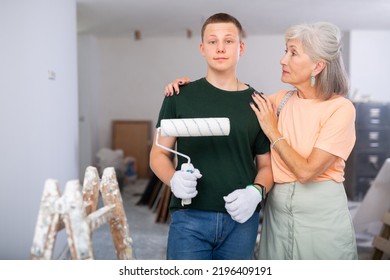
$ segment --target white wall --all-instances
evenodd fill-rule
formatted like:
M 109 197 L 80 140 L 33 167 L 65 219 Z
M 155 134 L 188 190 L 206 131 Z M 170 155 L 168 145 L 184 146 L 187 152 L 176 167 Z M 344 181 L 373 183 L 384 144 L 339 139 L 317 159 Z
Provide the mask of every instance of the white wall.
M 95 157 L 94 153 L 99 149 L 98 132 L 99 123 L 98 122 L 98 112 L 96 99 L 98 99 L 100 86 L 100 60 L 99 53 L 97 49 L 96 38 L 92 36 L 80 36 L 78 39 L 78 61 L 79 79 L 78 83 L 79 89 L 83 94 L 79 94 L 79 111 L 80 115 L 79 120 L 80 121 L 79 126 L 80 146 L 79 153 L 80 158 L 79 171 L 79 175 L 80 181 L 82 181 L 85 173 L 86 167 L 94 163 Z
M 350 35 L 350 65 L 351 87 L 351 91 L 356 93 L 356 98 L 361 99 L 368 99 L 375 101 L 390 101 L 390 90 L 389 86 L 390 68 L 390 52 L 388 48 L 390 44 L 390 31 L 367 31 L 353 30 Z
M 0 68 L 0 125 L 1 129 L 0 146 L 0 219 L 1 223 L 0 238 L 0 259 L 30 259 L 30 253 L 40 202 L 45 180 L 49 178 L 57 179 L 63 188 L 67 180 L 78 178 L 78 124 L 76 34 L 76 6 L 74 0 L 2 0 L 0 11 L 0 55 L 1 59 Z M 56 252 L 60 252 L 65 243 L 64 235 L 59 235 Z M 56 73 L 56 80 L 48 80 L 48 69 Z
M 115 119 L 146 120 L 152 120 L 154 126 L 157 119 L 163 97 L 163 90 L 165 85 L 176 77 L 187 76 L 195 79 L 205 75 L 206 65 L 199 51 L 199 37 L 188 39 L 184 37 L 158 38 L 146 38 L 135 42 L 132 37 L 126 38 L 93 38 L 79 35 L 79 58 L 83 52 L 86 56 L 96 58 L 95 62 L 79 63 L 80 96 L 88 96 L 89 102 L 96 102 L 92 113 L 90 105 L 81 110 L 81 115 L 85 117 L 83 122 L 91 122 L 86 126 L 90 127 L 97 123 L 97 138 L 92 139 L 93 147 L 85 147 L 94 159 L 98 148 L 111 147 L 111 121 Z M 273 36 L 253 36 L 246 39 L 246 53 L 241 59 L 238 72 L 239 79 L 248 83 L 258 90 L 267 93 L 272 93 L 285 86 L 280 81 L 280 69 L 279 60 L 284 52 L 284 39 L 282 35 Z M 84 168 L 88 161 L 81 162 L 80 170 Z

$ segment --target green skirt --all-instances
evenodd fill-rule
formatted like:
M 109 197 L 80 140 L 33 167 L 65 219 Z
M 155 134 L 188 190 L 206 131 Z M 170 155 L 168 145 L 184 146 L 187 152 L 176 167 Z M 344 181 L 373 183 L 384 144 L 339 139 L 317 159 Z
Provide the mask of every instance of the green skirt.
M 346 194 L 343 184 L 332 181 L 324 181 L 322 182 L 302 184 L 298 182 L 275 184 L 269 193 L 266 201 L 260 239 L 259 254 L 259 259 L 290 260 L 296 259 L 309 260 L 322 260 L 357 259 L 357 248 L 353 224 L 348 207 Z

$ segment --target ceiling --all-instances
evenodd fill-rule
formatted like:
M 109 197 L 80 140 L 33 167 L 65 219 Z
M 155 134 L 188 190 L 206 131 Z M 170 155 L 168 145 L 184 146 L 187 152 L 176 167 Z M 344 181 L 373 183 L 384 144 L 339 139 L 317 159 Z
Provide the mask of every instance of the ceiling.
M 338 25 L 343 31 L 354 30 L 390 30 L 390 0 L 246 0 L 76 0 L 77 6 L 78 34 L 92 34 L 98 36 L 133 36 L 136 30 L 139 30 L 142 37 L 168 36 L 187 36 L 187 30 L 191 30 L 192 34 L 198 34 L 202 24 L 207 17 L 218 12 L 228 12 L 239 19 L 248 35 L 255 34 L 282 34 L 287 27 L 296 23 L 319 21 L 330 21 Z

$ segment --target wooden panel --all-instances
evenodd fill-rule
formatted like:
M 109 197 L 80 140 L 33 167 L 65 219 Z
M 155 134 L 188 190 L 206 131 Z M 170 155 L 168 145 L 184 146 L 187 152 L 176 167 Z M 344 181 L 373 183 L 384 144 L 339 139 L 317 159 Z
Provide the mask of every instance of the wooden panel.
M 390 212 L 388 212 L 384 214 L 382 221 L 385 225 L 390 226 Z
M 112 149 L 123 149 L 125 157 L 130 155 L 136 159 L 137 173 L 140 178 L 150 178 L 149 163 L 149 155 L 151 147 L 151 121 L 135 121 L 120 120 L 112 122 Z
M 375 236 L 375 237 L 372 244 L 374 248 L 373 259 L 378 260 L 383 259 L 384 256 L 388 258 L 390 258 L 390 212 L 386 212 L 382 218 L 383 224 L 380 234 L 381 235 Z
M 389 240 L 384 238 L 380 236 L 375 236 L 374 240 L 373 241 L 373 247 L 382 252 L 383 255 L 383 253 L 390 254 L 390 242 Z

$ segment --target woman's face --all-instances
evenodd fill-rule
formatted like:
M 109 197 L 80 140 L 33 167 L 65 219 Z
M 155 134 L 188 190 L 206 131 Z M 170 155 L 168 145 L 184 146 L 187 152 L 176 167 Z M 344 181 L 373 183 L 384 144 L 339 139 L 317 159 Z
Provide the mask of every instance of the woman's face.
M 280 61 L 280 63 L 282 66 L 282 76 L 281 78 L 282 82 L 290 84 L 296 87 L 305 86 L 310 85 L 310 79 L 313 72 L 315 68 L 315 63 L 311 59 L 308 54 L 306 54 L 303 48 L 302 42 L 299 40 L 293 39 L 287 41 L 285 54 Z

